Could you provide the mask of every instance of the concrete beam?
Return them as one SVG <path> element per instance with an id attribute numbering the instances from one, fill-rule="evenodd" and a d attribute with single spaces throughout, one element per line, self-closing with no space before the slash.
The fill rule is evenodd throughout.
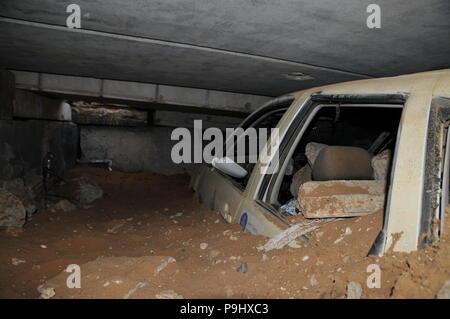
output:
<path id="1" fill-rule="evenodd" d="M 147 120 L 149 112 L 130 108 L 125 108 L 111 107 L 106 105 L 91 103 L 75 102 L 71 104 L 72 108 L 72 121 L 77 124 L 86 125 L 96 125 L 119 126 L 146 126 L 148 122 Z"/>
<path id="2" fill-rule="evenodd" d="M 239 117 L 219 116 L 203 114 L 194 114 L 180 112 L 162 111 L 154 111 L 153 116 L 153 125 L 161 126 L 178 127 L 194 128 L 194 120 L 202 120 L 202 128 L 205 129 L 211 127 L 216 127 L 224 131 L 227 128 L 235 128 L 242 122 L 243 118 Z"/>
<path id="3" fill-rule="evenodd" d="M 39 95 L 29 91 L 17 89 L 15 93 L 15 96 L 13 104 L 13 116 L 17 118 L 40 119 L 63 121 L 71 121 L 71 108 L 69 104 L 57 99 L 53 99 Z"/>
<path id="4" fill-rule="evenodd" d="M 166 106 L 166 110 L 180 110 L 181 107 L 188 107 L 197 108 L 200 113 L 203 110 L 216 110 L 240 113 L 250 113 L 263 104 L 271 99 L 270 97 L 257 95 L 244 94 L 202 89 L 135 82 L 92 78 L 19 71 L 13 71 L 16 77 L 16 87 L 19 88 L 44 92 L 65 94 L 67 95 L 85 97 L 93 97 L 126 101 L 135 101 Z"/>

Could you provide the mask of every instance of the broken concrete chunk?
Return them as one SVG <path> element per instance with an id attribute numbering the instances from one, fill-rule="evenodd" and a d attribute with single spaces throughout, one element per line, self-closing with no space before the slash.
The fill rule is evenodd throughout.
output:
<path id="1" fill-rule="evenodd" d="M 385 192 L 385 181 L 364 181 L 355 180 L 351 181 L 314 181 L 303 184 L 299 189 L 298 204 L 297 208 L 301 211 L 306 218 L 322 218 L 343 217 L 360 216 L 374 213 L 384 208 Z"/>
<path id="2" fill-rule="evenodd" d="M 391 152 L 388 148 L 382 152 L 374 156 L 371 161 L 371 164 L 373 168 L 374 174 L 374 179 L 377 180 L 386 180 L 389 173 L 391 160 Z"/>
<path id="3" fill-rule="evenodd" d="M 10 192 L 4 189 L 0 189 L 0 226 L 5 227 L 21 227 L 25 224 L 26 218 L 26 210 L 24 206 L 20 200 L 16 196 Z"/>

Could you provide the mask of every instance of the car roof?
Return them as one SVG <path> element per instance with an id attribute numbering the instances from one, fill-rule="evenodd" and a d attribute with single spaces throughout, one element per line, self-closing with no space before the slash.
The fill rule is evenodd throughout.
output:
<path id="1" fill-rule="evenodd" d="M 440 70 L 391 77 L 367 79 L 340 83 L 317 87 L 286 94 L 295 97 L 305 94 L 310 94 L 319 92 L 323 94 L 385 94 L 408 93 L 414 93 L 412 92 L 431 94 L 435 96 L 450 97 L 450 69 L 444 69 Z"/>

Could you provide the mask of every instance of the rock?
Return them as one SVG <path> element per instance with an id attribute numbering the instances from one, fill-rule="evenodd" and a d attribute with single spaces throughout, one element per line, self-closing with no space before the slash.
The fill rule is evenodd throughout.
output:
<path id="1" fill-rule="evenodd" d="M 55 287 L 49 285 L 43 284 L 44 285 L 40 285 L 37 289 L 40 294 L 40 298 L 45 299 L 49 299 L 55 296 Z"/>
<path id="2" fill-rule="evenodd" d="M 235 270 L 238 272 L 243 273 L 247 273 L 248 271 L 248 267 L 247 263 L 241 263 L 239 267 Z"/>
<path id="3" fill-rule="evenodd" d="M 347 235 L 351 235 L 352 233 L 352 231 L 350 227 L 346 227 L 345 229 L 345 233 L 343 234 Z"/>
<path id="4" fill-rule="evenodd" d="M 164 290 L 154 296 L 158 299 L 183 299 L 183 296 L 177 293 L 173 290 Z"/>
<path id="5" fill-rule="evenodd" d="M 25 224 L 26 218 L 26 210 L 21 201 L 14 195 L 10 192 L 4 189 L 0 189 L 0 226 L 7 227 L 21 227 Z"/>
<path id="6" fill-rule="evenodd" d="M 103 198 L 103 191 L 96 183 L 85 176 L 81 176 L 68 181 L 62 185 L 57 185 L 52 188 L 50 193 L 65 198 L 75 201 L 82 205 L 91 203 L 98 199 Z"/>
<path id="7" fill-rule="evenodd" d="M 321 218 L 362 216 L 377 212 L 384 208 L 385 192 L 385 181 L 363 180 L 340 180 L 338 181 L 313 181 L 304 183 L 299 189 L 298 202 L 297 208 L 301 211 L 306 218 Z"/>
<path id="8" fill-rule="evenodd" d="M 363 291 L 363 290 L 360 284 L 356 282 L 351 282 L 347 284 L 347 299 L 360 299 L 362 295 Z"/>
<path id="9" fill-rule="evenodd" d="M 438 300 L 439 299 L 450 299 L 450 279 L 448 280 L 446 280 L 439 291 L 436 296 Z"/>
<path id="10" fill-rule="evenodd" d="M 8 191 L 17 197 L 22 203 L 26 211 L 27 216 L 32 216 L 37 210 L 37 205 L 30 196 L 28 191 L 23 181 L 20 177 L 15 179 L 6 181 L 2 181 L 0 184 L 0 188 L 2 188 Z"/>
<path id="11" fill-rule="evenodd" d="M 70 201 L 63 199 L 65 200 L 61 200 L 54 204 L 50 206 L 50 210 L 53 211 L 61 211 L 61 210 L 65 212 L 71 211 L 77 209 L 77 206 L 70 202 Z"/>
<path id="12" fill-rule="evenodd" d="M 293 176 L 292 181 L 290 187 L 290 191 L 293 197 L 297 199 L 298 193 L 298 191 L 301 185 L 307 182 L 312 180 L 312 173 L 311 166 L 308 164 L 298 170 Z"/>
<path id="13" fill-rule="evenodd" d="M 319 283 L 316 278 L 314 274 L 310 277 L 310 283 L 312 287 L 314 287 L 318 285 Z"/>
<path id="14" fill-rule="evenodd" d="M 387 149 L 382 152 L 372 157 L 371 164 L 374 172 L 374 179 L 377 180 L 386 180 L 389 173 L 392 155 L 391 154 L 391 150 Z"/>
<path id="15" fill-rule="evenodd" d="M 200 249 L 205 250 L 208 246 L 208 244 L 206 243 L 201 243 L 200 245 Z"/>
<path id="16" fill-rule="evenodd" d="M 11 257 L 11 263 L 15 266 L 17 266 L 23 263 L 25 263 L 27 262 L 23 259 L 13 257 L 12 259 Z"/>

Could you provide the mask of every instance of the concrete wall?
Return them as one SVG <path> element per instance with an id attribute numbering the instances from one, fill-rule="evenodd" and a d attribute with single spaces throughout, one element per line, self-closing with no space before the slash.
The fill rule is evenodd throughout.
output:
<path id="1" fill-rule="evenodd" d="M 18 121 L 0 120 L 0 179 L 10 179 L 22 176 L 31 171 L 40 174 L 41 165 L 43 156 L 49 151 L 53 152 L 56 156 L 57 160 L 57 169 L 60 174 L 66 169 L 75 166 L 78 147 L 78 128 L 75 124 L 67 122 L 58 122 L 38 120 Z"/>
<path id="2" fill-rule="evenodd" d="M 129 172 L 150 171 L 167 175 L 185 173 L 189 171 L 191 167 L 190 165 L 176 164 L 173 163 L 170 156 L 172 147 L 176 142 L 169 139 L 173 128 L 163 127 L 125 127 L 91 126 L 80 126 L 80 143 L 81 147 L 82 161 L 97 160 L 112 160 L 112 168 L 123 171 Z"/>

